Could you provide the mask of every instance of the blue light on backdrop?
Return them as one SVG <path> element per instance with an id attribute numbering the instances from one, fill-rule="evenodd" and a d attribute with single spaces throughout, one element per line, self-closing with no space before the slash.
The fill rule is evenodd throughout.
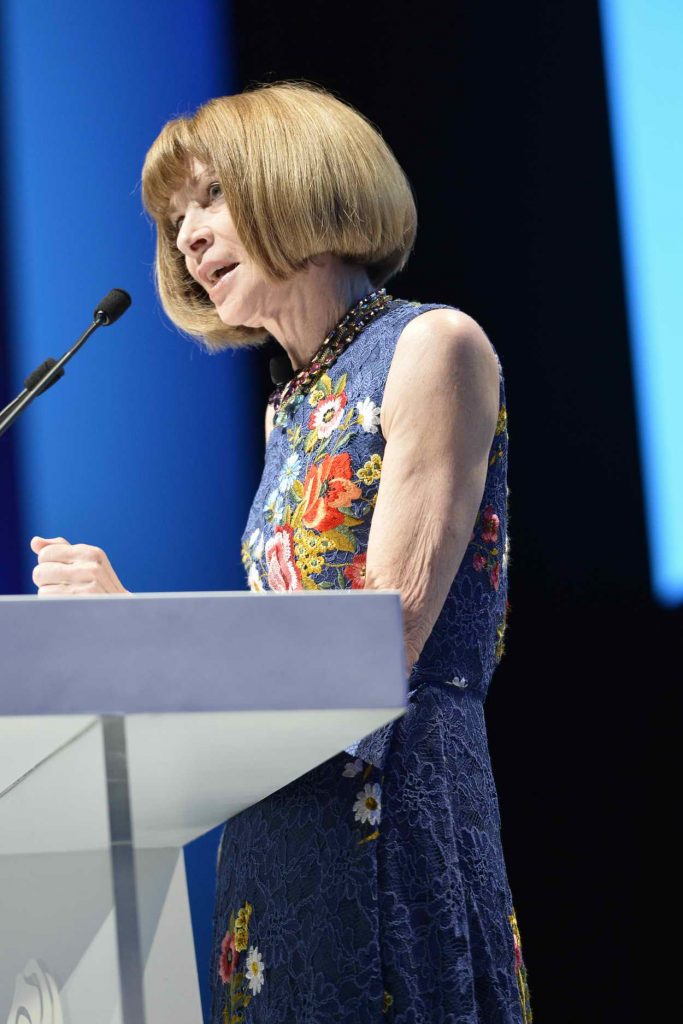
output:
<path id="1" fill-rule="evenodd" d="M 133 591 L 236 589 L 245 587 L 239 556 L 239 539 L 256 484 L 257 450 L 262 441 L 262 410 L 255 409 L 249 382 L 254 372 L 253 352 L 208 356 L 171 327 L 160 312 L 152 281 L 153 231 L 142 212 L 139 179 L 145 152 L 166 120 L 232 88 L 224 5 L 218 0 L 128 0 L 111 6 L 76 0 L 64 5 L 36 0 L 5 0 L 1 50 L 5 81 L 5 213 L 9 255 L 11 335 L 9 353 L 13 392 L 20 390 L 24 376 L 49 355 L 57 358 L 85 328 L 99 299 L 113 286 L 130 291 L 134 306 L 117 324 L 99 331 L 68 366 L 63 380 L 31 406 L 8 436 L 16 446 L 23 567 L 22 590 L 33 593 L 30 575 L 35 559 L 27 544 L 34 533 L 104 547 L 125 585 Z"/>
<path id="2" fill-rule="evenodd" d="M 59 357 L 90 322 L 95 305 L 113 286 L 130 291 L 134 305 L 117 324 L 99 331 L 67 367 L 65 377 L 30 407 L 0 443 L 8 446 L 0 483 L 16 497 L 18 520 L 14 542 L 22 552 L 20 579 L 13 570 L 0 575 L 17 592 L 32 593 L 30 537 L 34 534 L 96 544 L 105 549 L 125 585 L 133 591 L 244 589 L 239 540 L 256 485 L 263 448 L 263 411 L 256 397 L 254 352 L 239 352 L 210 357 L 172 328 L 162 315 L 152 286 L 153 230 L 142 213 L 139 180 L 144 153 L 168 117 L 190 111 L 210 97 L 234 91 L 223 0 L 125 0 L 109 5 L 73 0 L 67 4 L 30 0 L 3 0 L 0 45 L 3 75 L 3 164 L 4 266 L 7 304 L 0 341 L 12 374 L 8 395 L 20 390 L 24 377 L 48 356 Z M 192 844 L 186 860 L 202 998 L 208 1014 L 208 969 L 217 831 Z"/>
<path id="3" fill-rule="evenodd" d="M 663 604 L 674 605 L 683 601 L 683 458 L 680 440 L 683 402 L 683 306 L 679 297 L 683 275 L 683 140 L 680 125 L 683 95 L 683 5 L 677 0 L 601 0 L 602 29 L 632 349 L 653 585 L 656 594 Z"/>

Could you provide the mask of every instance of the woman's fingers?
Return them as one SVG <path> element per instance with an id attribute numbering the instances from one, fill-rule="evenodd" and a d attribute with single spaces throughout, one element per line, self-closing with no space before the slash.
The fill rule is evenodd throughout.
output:
<path id="1" fill-rule="evenodd" d="M 31 548 L 37 555 L 37 564 L 34 568 L 32 577 L 40 595 L 66 594 L 128 593 L 116 575 L 104 551 L 96 546 L 84 544 L 70 544 L 64 537 L 46 538 L 35 536 L 31 541 Z"/>
<path id="2" fill-rule="evenodd" d="M 51 562 L 60 563 L 91 562 L 97 564 L 103 563 L 105 556 L 101 549 L 90 545 L 80 544 L 72 545 L 60 538 L 44 546 L 38 553 L 38 563 L 44 563 Z"/>
<path id="3" fill-rule="evenodd" d="M 36 553 L 38 553 L 48 545 L 59 543 L 68 545 L 69 543 L 64 537 L 50 538 L 43 538 L 39 536 L 34 536 L 30 542 L 31 549 Z"/>
<path id="4" fill-rule="evenodd" d="M 98 568 L 93 564 L 76 562 L 70 563 L 63 561 L 48 561 L 40 563 L 34 567 L 32 577 L 34 584 L 40 587 L 54 585 L 84 584 L 92 582 Z"/>
<path id="5" fill-rule="evenodd" d="M 61 595 L 72 595 L 76 596 L 91 595 L 98 592 L 92 584 L 84 585 L 64 585 L 52 584 L 54 585 L 41 586 L 37 592 L 37 597 L 47 597 Z"/>

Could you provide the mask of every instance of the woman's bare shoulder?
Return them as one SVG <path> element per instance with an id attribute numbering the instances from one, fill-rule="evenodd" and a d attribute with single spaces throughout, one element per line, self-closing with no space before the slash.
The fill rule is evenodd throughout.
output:
<path id="1" fill-rule="evenodd" d="M 490 398 L 490 404 L 498 404 L 499 364 L 494 348 L 483 329 L 474 318 L 460 310 L 452 308 L 441 308 L 426 311 L 411 320 L 403 330 L 397 342 L 387 378 L 381 410 L 382 431 L 387 436 L 395 413 L 407 403 L 429 406 L 439 392 L 468 383 L 471 387 L 476 383 L 476 390 Z"/>

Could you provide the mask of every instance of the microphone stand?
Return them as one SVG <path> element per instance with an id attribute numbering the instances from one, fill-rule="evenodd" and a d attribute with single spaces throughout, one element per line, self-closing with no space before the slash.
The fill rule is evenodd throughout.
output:
<path id="1" fill-rule="evenodd" d="M 48 372 L 54 366 L 56 362 L 53 358 L 49 357 L 24 380 L 24 390 L 0 411 L 0 422 L 20 400 L 24 398 L 35 384 L 39 383 L 42 385 L 44 379 Z M 41 394 L 59 380 L 64 374 L 63 370 L 47 384 L 37 393 Z"/>
<path id="2" fill-rule="evenodd" d="M 62 368 L 77 352 L 97 328 L 108 323 L 109 319 L 106 313 L 102 310 L 98 310 L 91 324 L 75 343 L 52 367 L 47 373 L 43 376 L 27 391 L 26 389 L 5 408 L 0 415 L 0 437 L 4 434 L 28 405 L 32 402 L 37 395 L 48 388 L 61 374 Z"/>

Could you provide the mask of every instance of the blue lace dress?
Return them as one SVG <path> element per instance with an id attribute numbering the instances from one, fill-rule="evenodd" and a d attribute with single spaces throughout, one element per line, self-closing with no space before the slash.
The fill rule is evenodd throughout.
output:
<path id="1" fill-rule="evenodd" d="M 507 437 L 504 383 L 501 369 L 499 418 L 491 450 L 485 490 L 469 545 L 439 617 L 409 679 L 409 708 L 404 716 L 227 822 L 218 865 L 211 975 L 215 1024 L 529 1024 L 531 1012 L 520 940 L 501 848 L 499 810 L 489 759 L 483 705 L 494 668 L 503 654 L 507 600 Z M 290 406 L 268 440 L 262 479 L 254 499 L 243 538 L 242 555 L 250 587 L 256 591 L 363 587 L 369 528 L 380 482 L 385 441 L 378 421 L 384 387 L 397 340 L 408 322 L 426 310 L 444 306 L 393 299 L 383 314 L 368 324 L 294 409 Z"/>

